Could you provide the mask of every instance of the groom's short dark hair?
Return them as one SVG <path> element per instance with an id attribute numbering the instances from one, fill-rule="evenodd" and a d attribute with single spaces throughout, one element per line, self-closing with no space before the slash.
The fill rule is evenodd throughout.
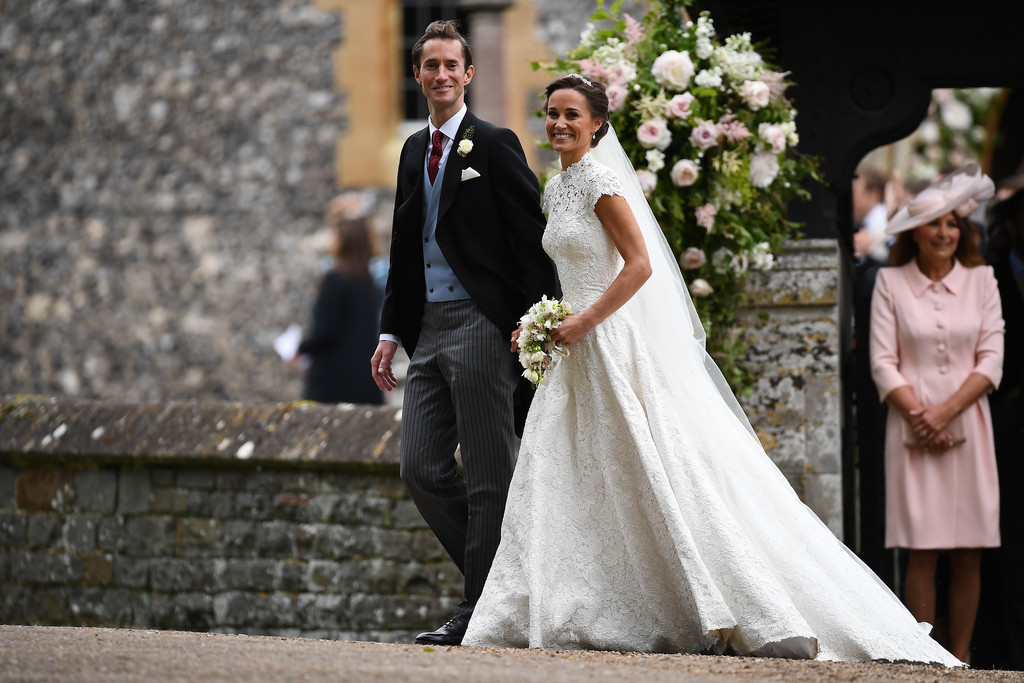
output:
<path id="1" fill-rule="evenodd" d="M 456 22 L 452 20 L 441 20 L 433 22 L 427 26 L 422 37 L 416 42 L 412 49 L 412 64 L 419 68 L 423 50 L 423 45 L 429 40 L 435 39 L 456 40 L 460 42 L 465 62 L 463 67 L 467 68 L 473 64 L 471 49 L 467 40 L 458 30 Z"/>

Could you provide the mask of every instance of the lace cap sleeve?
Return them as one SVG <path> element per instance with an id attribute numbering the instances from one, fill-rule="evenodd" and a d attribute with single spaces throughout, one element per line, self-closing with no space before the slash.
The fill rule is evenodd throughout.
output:
<path id="1" fill-rule="evenodd" d="M 621 184 L 618 178 L 612 170 L 603 164 L 595 161 L 589 170 L 587 181 L 587 187 L 590 194 L 590 205 L 595 206 L 600 198 L 605 195 L 612 196 L 624 196 L 623 189 Z"/>

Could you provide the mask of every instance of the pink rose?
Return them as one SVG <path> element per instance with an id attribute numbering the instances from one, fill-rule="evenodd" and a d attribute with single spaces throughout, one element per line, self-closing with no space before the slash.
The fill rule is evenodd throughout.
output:
<path id="1" fill-rule="evenodd" d="M 625 102 L 628 92 L 626 88 L 622 85 L 616 84 L 612 84 L 607 87 L 606 92 L 609 102 L 609 109 L 616 112 L 621 110 Z"/>
<path id="2" fill-rule="evenodd" d="M 680 264 L 685 269 L 692 270 L 703 266 L 706 262 L 706 257 L 704 253 L 701 249 L 694 247 L 688 247 L 683 253 L 680 258 Z"/>
<path id="3" fill-rule="evenodd" d="M 690 140 L 691 144 L 701 150 L 706 151 L 712 147 L 717 146 L 721 140 L 722 134 L 720 130 L 713 122 L 701 120 L 691 133 Z"/>
<path id="4" fill-rule="evenodd" d="M 657 175 L 649 170 L 642 169 L 635 172 L 644 195 L 649 197 L 653 192 L 657 184 Z"/>
<path id="5" fill-rule="evenodd" d="M 688 159 L 684 159 L 677 162 L 671 170 L 670 176 L 674 184 L 681 187 L 687 187 L 695 183 L 700 174 L 700 167 L 693 161 Z"/>
<path id="6" fill-rule="evenodd" d="M 691 105 L 695 98 L 691 93 L 685 93 L 674 96 L 666 105 L 666 114 L 671 118 L 685 119 L 689 117 L 691 112 Z"/>
<path id="7" fill-rule="evenodd" d="M 648 149 L 655 148 L 663 150 L 671 143 L 672 136 L 664 119 L 655 118 L 645 122 L 637 129 L 637 138 L 641 145 Z"/>
<path id="8" fill-rule="evenodd" d="M 705 204 L 697 209 L 695 213 L 696 218 L 696 222 L 708 232 L 712 230 L 717 211 L 713 205 L 709 204 Z"/>

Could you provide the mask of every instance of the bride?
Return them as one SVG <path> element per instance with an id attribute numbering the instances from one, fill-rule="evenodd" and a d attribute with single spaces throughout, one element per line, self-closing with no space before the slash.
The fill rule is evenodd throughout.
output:
<path id="1" fill-rule="evenodd" d="M 550 367 L 535 396 L 527 422 L 503 520 L 500 545 L 464 639 L 463 645 L 754 655 L 853 661 L 884 660 L 963 665 L 928 635 L 896 597 L 803 503 L 763 450 L 740 407 L 704 347 L 703 331 L 668 245 L 643 196 L 631 166 L 608 123 L 608 101 L 602 85 L 576 74 L 553 81 L 547 88 L 546 135 L 560 157 L 562 172 L 548 183 L 543 204 L 549 220 L 542 244 L 556 262 L 565 298 L 574 312 L 551 335 L 570 351 Z"/>

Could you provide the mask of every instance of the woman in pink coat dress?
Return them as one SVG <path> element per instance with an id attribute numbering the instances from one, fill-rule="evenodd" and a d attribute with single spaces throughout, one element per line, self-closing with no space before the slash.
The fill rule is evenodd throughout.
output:
<path id="1" fill-rule="evenodd" d="M 993 196 L 993 182 L 973 164 L 930 185 L 896 214 L 885 231 L 899 236 L 888 254 L 892 267 L 879 270 L 872 301 L 870 354 L 872 374 L 880 396 L 890 407 L 886 428 L 886 547 L 909 549 L 904 598 L 909 610 L 920 621 L 935 623 L 935 573 L 940 552 L 949 552 L 951 571 L 948 649 L 960 660 L 967 661 L 979 598 L 981 548 L 1000 546 L 999 493 L 992 427 L 987 394 L 999 385 L 1002 369 L 1004 325 L 996 279 L 975 248 L 966 218 L 981 200 Z"/>

